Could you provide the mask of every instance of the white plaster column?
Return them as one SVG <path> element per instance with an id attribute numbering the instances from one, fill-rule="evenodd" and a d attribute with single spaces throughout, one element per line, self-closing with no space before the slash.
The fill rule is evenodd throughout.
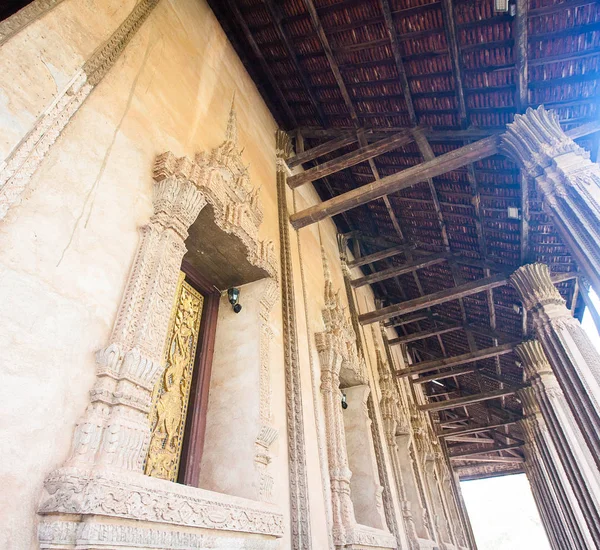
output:
<path id="1" fill-rule="evenodd" d="M 158 378 L 164 370 L 163 351 L 182 260 L 186 250 L 184 243 L 190 226 L 206 203 L 206 199 L 195 184 L 189 180 L 173 176 L 164 177 L 162 159 L 158 157 L 154 172 L 154 213 L 148 224 L 141 229 L 141 240 L 108 345 L 97 353 L 97 379 L 91 394 L 91 402 L 76 429 L 69 466 L 100 465 L 142 473 L 150 436 L 148 416 L 151 404 L 151 393 Z"/>
<path id="2" fill-rule="evenodd" d="M 590 531 L 597 544 L 600 539 L 600 476 L 595 461 L 588 448 L 541 346 L 537 340 L 530 340 L 519 345 L 516 350 L 523 363 L 527 379 L 532 383 L 530 400 L 535 399 L 561 461 L 568 479 L 564 481 L 570 483 L 586 519 Z"/>
<path id="3" fill-rule="evenodd" d="M 586 516 L 569 481 L 569 478 L 543 418 L 535 394 L 531 388 L 526 388 L 518 392 L 518 396 L 522 403 L 526 417 L 520 424 L 529 447 L 530 461 L 532 457 L 537 461 L 540 474 L 549 488 L 548 493 L 552 495 L 549 500 L 549 505 L 559 507 L 571 540 L 570 547 L 580 549 L 593 549 L 598 547 L 591 532 L 587 527 Z"/>
<path id="4" fill-rule="evenodd" d="M 503 134 L 501 146 L 504 152 L 520 164 L 528 176 L 535 181 L 536 187 L 542 197 L 545 210 L 549 213 L 563 240 L 594 288 L 600 289 L 600 166 L 589 161 L 589 154 L 564 133 L 555 112 L 546 110 L 541 106 L 536 109 L 529 108 L 524 115 L 515 115 L 514 122 L 507 126 L 507 132 Z"/>
<path id="5" fill-rule="evenodd" d="M 566 397 L 567 402 L 596 463 L 600 466 L 600 355 L 578 321 L 572 317 L 562 297 L 552 282 L 549 269 L 545 264 L 537 263 L 522 266 L 511 275 L 511 283 L 517 289 L 524 307 L 531 312 L 535 333 Z"/>

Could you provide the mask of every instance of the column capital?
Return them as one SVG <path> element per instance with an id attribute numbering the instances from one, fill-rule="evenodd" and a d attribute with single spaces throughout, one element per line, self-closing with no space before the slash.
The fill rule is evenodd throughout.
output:
<path id="1" fill-rule="evenodd" d="M 547 374 L 553 374 L 550 364 L 539 341 L 537 340 L 528 340 L 518 345 L 515 349 L 523 364 L 527 380 L 529 380 L 536 376 Z"/>
<path id="2" fill-rule="evenodd" d="M 531 419 L 535 419 L 541 415 L 541 412 L 537 398 L 537 397 L 534 391 L 531 387 L 527 387 L 520 390 L 516 393 L 521 402 L 523 407 L 523 412 L 526 417 Z"/>
<path id="3" fill-rule="evenodd" d="M 513 122 L 507 125 L 507 131 L 501 135 L 500 149 L 524 168 L 530 177 L 536 177 L 542 174 L 547 167 L 551 165 L 555 157 L 565 154 L 572 153 L 588 158 L 589 154 L 564 133 L 560 125 L 558 117 L 555 111 L 548 111 L 541 105 L 535 109 L 529 107 L 524 115 L 516 114 Z"/>
<path id="4" fill-rule="evenodd" d="M 550 271 L 547 265 L 542 263 L 533 263 L 519 267 L 510 277 L 510 281 L 512 285 L 518 292 L 522 302 L 527 310 L 536 309 L 548 304 L 565 305 L 566 303 L 552 282 Z"/>

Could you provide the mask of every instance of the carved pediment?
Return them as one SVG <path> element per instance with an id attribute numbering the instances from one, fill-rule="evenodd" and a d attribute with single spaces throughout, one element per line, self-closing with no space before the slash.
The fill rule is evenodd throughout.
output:
<path id="1" fill-rule="evenodd" d="M 185 241 L 190 253 L 185 257 L 193 264 L 198 263 L 200 271 L 212 270 L 224 288 L 247 283 L 266 277 L 276 277 L 277 271 L 274 245 L 272 241 L 258 239 L 258 231 L 263 219 L 263 210 L 259 195 L 259 188 L 252 186 L 247 168 L 242 161 L 242 151 L 238 146 L 235 110 L 232 105 L 224 141 L 217 147 L 209 151 L 196 154 L 194 160 L 184 157 L 176 157 L 172 152 L 165 152 L 156 158 L 153 174 L 154 180 L 158 183 L 172 178 L 192 183 L 205 198 L 209 208 L 201 212 L 189 231 L 191 238 Z M 220 238 L 217 229 L 223 233 Z"/>

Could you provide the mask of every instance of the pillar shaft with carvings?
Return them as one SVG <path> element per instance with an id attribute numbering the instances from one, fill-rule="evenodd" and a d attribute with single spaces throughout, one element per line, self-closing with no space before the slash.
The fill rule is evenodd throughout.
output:
<path id="1" fill-rule="evenodd" d="M 596 541 L 600 541 L 600 476 L 594 459 L 589 450 L 544 352 L 540 343 L 536 340 L 530 340 L 519 345 L 516 350 L 523 363 L 526 376 L 532 385 L 531 391 L 543 418 L 569 481 L 587 521 L 591 533 Z"/>
<path id="2" fill-rule="evenodd" d="M 524 307 L 531 312 L 535 333 L 563 391 L 575 419 L 597 465 L 600 465 L 600 355 L 579 322 L 574 318 L 566 307 L 565 301 L 553 284 L 548 267 L 543 264 L 537 263 L 523 266 L 516 270 L 511 277 L 511 282 L 520 295 Z"/>
<path id="3" fill-rule="evenodd" d="M 550 496 L 546 506 L 553 506 L 559 509 L 558 515 L 562 516 L 565 527 L 571 540 L 569 548 L 599 548 L 592 532 L 587 528 L 586 515 L 578 500 L 572 487 L 566 470 L 562 463 L 541 412 L 535 393 L 531 387 L 519 391 L 518 396 L 522 403 L 526 418 L 520 423 L 528 446 L 528 459 L 536 462 L 540 477 L 547 486 L 547 492 Z"/>
<path id="4" fill-rule="evenodd" d="M 541 195 L 545 209 L 550 215 L 563 240 L 594 287 L 600 290 L 600 165 L 589 161 L 589 154 L 568 137 L 561 128 L 556 113 L 546 110 L 541 106 L 536 109 L 529 108 L 524 115 L 516 115 L 513 123 L 509 124 L 506 132 L 502 137 L 502 150 L 521 165 L 527 175 L 535 181 L 537 190 Z"/>
<path id="5" fill-rule="evenodd" d="M 163 350 L 182 260 L 186 250 L 184 243 L 188 229 L 206 203 L 206 199 L 193 182 L 174 176 L 164 177 L 160 157 L 155 168 L 154 213 L 149 223 L 142 228 L 142 235 L 109 344 L 97 353 L 97 379 L 91 394 L 91 401 L 83 418 L 77 426 L 69 465 L 73 466 L 98 464 L 138 472 L 142 471 L 150 436 L 148 416 L 153 388 L 164 367 Z"/>

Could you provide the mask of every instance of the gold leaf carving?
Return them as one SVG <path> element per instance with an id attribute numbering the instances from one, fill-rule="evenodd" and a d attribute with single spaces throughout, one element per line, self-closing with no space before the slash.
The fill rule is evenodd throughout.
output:
<path id="1" fill-rule="evenodd" d="M 178 472 L 195 358 L 204 298 L 184 280 L 185 275 L 181 272 L 176 293 L 164 355 L 166 367 L 162 376 L 157 382 L 153 391 L 150 417 L 151 439 L 144 472 L 150 476 L 172 481 L 176 481 Z"/>

